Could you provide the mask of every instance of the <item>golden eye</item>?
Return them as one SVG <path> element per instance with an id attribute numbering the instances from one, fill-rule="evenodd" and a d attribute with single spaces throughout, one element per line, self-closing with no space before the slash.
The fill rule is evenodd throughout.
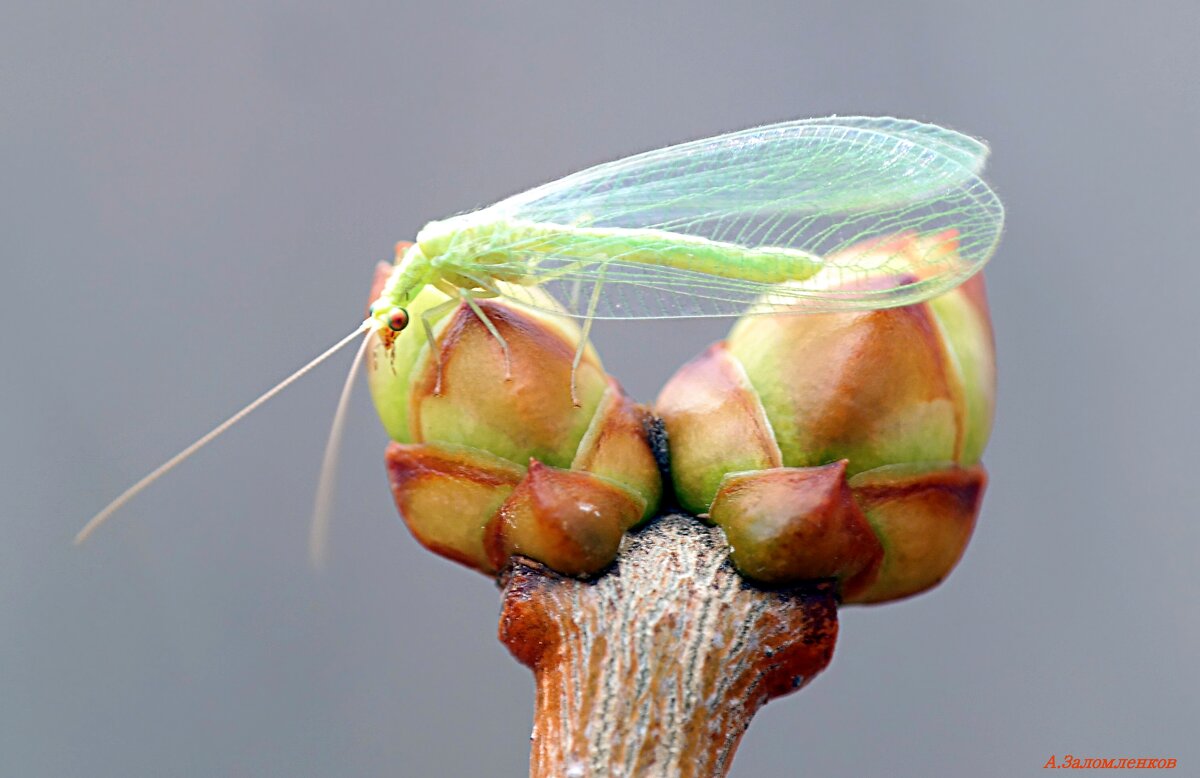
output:
<path id="1" fill-rule="evenodd" d="M 388 326 L 392 331 L 399 332 L 405 329 L 409 322 L 409 317 L 406 311 L 402 308 L 397 308 L 388 316 Z"/>

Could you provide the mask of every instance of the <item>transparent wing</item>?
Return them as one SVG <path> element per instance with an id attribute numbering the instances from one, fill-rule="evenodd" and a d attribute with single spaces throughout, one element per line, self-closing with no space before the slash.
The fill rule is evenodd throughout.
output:
<path id="1" fill-rule="evenodd" d="M 908 120 L 872 117 L 833 117 L 792 121 L 740 131 L 651 151 L 592 167 L 506 199 L 491 207 L 517 218 L 569 225 L 585 220 L 598 226 L 669 228 L 670 224 L 730 211 L 741 213 L 768 208 L 798 213 L 831 213 L 927 197 L 962 177 L 979 176 L 989 153 L 985 143 L 945 128 Z M 700 228 L 689 233 L 714 238 Z"/>
<path id="2" fill-rule="evenodd" d="M 726 315 L 794 309 L 817 311 L 904 305 L 945 292 L 979 270 L 994 251 L 1003 224 L 1003 207 L 980 175 L 988 152 L 984 143 L 934 125 L 896 119 L 853 117 L 805 120 L 772 125 L 678 145 L 594 167 L 515 196 L 486 209 L 486 218 L 625 230 L 659 230 L 747 248 L 776 247 L 803 251 L 824 259 L 818 275 L 781 284 L 763 283 L 753 266 L 737 267 L 735 259 L 719 274 L 621 259 L 628 246 L 618 237 L 603 233 L 539 251 L 513 245 L 512 276 L 543 286 L 573 315 L 603 318 L 652 318 Z M 534 296 L 508 286 L 506 295 L 535 305 Z M 506 246 L 491 246 L 501 256 Z"/>

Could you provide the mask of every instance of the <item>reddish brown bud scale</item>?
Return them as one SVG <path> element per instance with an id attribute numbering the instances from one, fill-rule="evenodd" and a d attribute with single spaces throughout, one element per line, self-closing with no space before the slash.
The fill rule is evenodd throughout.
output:
<path id="1" fill-rule="evenodd" d="M 883 602 L 907 597 L 937 585 L 949 574 L 961 557 L 973 532 L 987 480 L 983 467 L 895 465 L 859 474 L 849 480 L 853 494 L 888 551 L 878 578 L 864 592 L 847 592 L 846 601 L 858 603 Z"/>
<path id="2" fill-rule="evenodd" d="M 594 575 L 614 560 L 624 533 L 641 520 L 646 502 L 626 490 L 592 474 L 549 467 L 534 459 L 524 477 L 487 526 L 484 543 L 491 566 L 501 568 L 514 553 L 536 559 L 558 572 L 570 576 Z"/>
<path id="3" fill-rule="evenodd" d="M 387 448 L 386 460 L 392 491 L 398 510 L 415 538 L 431 551 L 484 572 L 494 572 L 497 567 L 491 564 L 484 546 L 484 532 L 487 523 L 517 486 L 524 474 L 521 469 L 499 458 L 466 448 L 447 448 L 429 444 L 403 445 L 392 442 Z"/>
<path id="4" fill-rule="evenodd" d="M 778 468 L 730 475 L 723 482 L 710 510 L 712 521 L 724 529 L 731 547 L 731 558 L 739 571 L 751 578 L 770 584 L 786 584 L 824 578 L 837 578 L 844 599 L 862 592 L 876 578 L 883 558 L 883 548 L 852 495 L 845 478 L 847 462 L 843 460 L 829 465 L 805 468 Z"/>

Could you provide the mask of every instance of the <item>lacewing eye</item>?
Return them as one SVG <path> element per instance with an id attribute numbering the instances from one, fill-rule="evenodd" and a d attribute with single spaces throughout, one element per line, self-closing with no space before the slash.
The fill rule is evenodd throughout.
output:
<path id="1" fill-rule="evenodd" d="M 388 326 L 392 331 L 399 332 L 405 329 L 409 322 L 409 317 L 406 311 L 402 308 L 398 308 L 390 314 L 388 320 Z"/>

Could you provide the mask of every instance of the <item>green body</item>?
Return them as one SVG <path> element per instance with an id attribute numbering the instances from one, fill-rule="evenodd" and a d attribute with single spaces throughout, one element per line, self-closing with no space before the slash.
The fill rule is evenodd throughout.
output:
<path id="1" fill-rule="evenodd" d="M 749 247 L 656 229 L 635 229 L 565 225 L 498 218 L 487 210 L 428 224 L 394 270 L 372 312 L 379 323 L 386 322 L 389 311 L 405 305 L 427 284 L 483 291 L 493 281 L 531 285 L 551 275 L 539 273 L 538 266 L 547 256 L 571 262 L 602 280 L 605 263 L 616 261 L 684 270 L 724 278 L 771 284 L 807 279 L 822 267 L 821 259 L 805 251 L 778 247 Z"/>

